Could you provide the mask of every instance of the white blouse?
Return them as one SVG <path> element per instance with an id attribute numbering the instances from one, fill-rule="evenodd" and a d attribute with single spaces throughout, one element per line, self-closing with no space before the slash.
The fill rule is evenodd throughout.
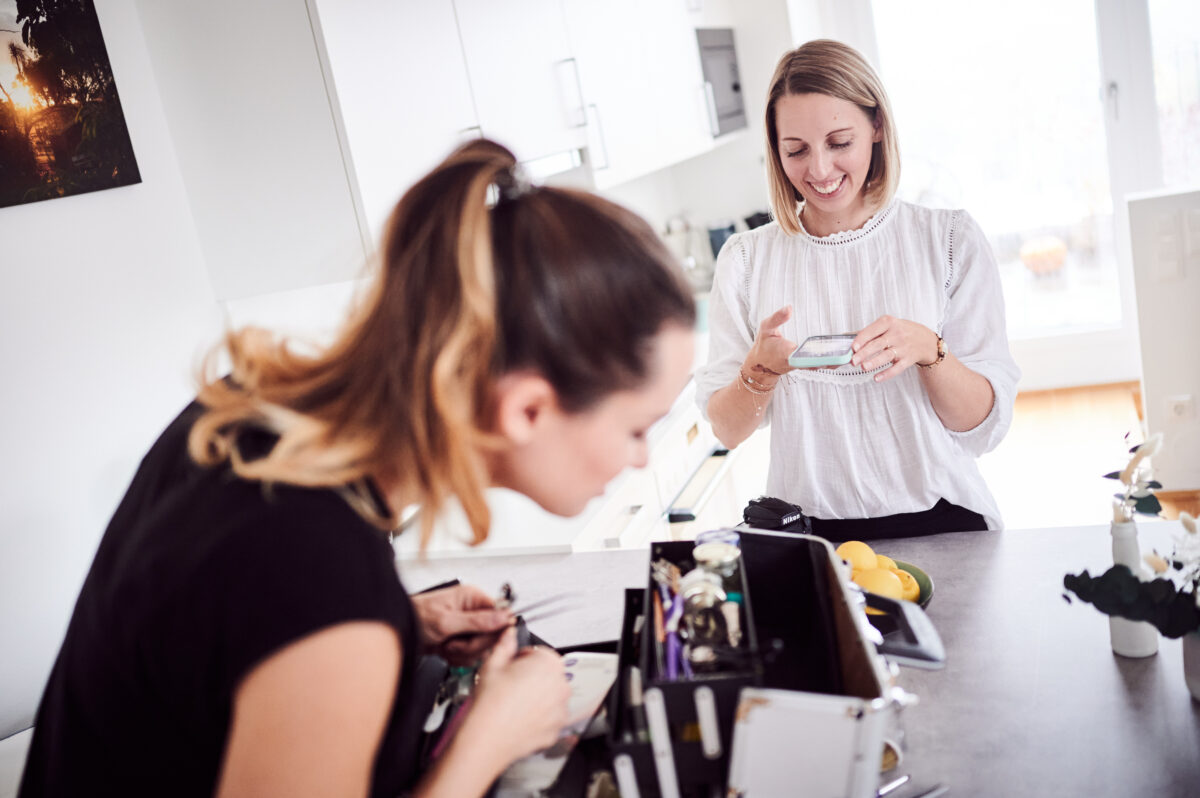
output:
<path id="1" fill-rule="evenodd" d="M 729 238 L 719 254 L 711 299 L 709 362 L 696 373 L 697 401 L 704 414 L 712 394 L 735 381 L 762 318 L 791 303 L 793 315 L 780 333 L 797 344 L 812 335 L 856 332 L 885 313 L 917 322 L 942 335 L 951 354 L 990 381 L 996 398 L 988 416 L 971 431 L 946 430 L 932 407 L 914 365 L 896 379 L 876 384 L 873 374 L 848 365 L 833 369 L 791 371 L 780 380 L 764 413 L 763 426 L 772 426 L 767 494 L 800 505 L 807 514 L 824 519 L 866 518 L 927 510 L 942 498 L 983 515 L 989 528 L 1002 528 L 999 511 L 974 459 L 997 446 L 1010 426 L 1019 371 L 1009 352 L 1000 279 L 994 258 L 979 225 L 964 211 L 935 210 L 894 200 L 861 228 L 824 237 L 786 234 L 776 222 Z"/>

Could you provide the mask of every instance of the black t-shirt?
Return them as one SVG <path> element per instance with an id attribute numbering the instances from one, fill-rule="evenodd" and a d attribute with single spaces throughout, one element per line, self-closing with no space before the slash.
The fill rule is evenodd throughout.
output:
<path id="1" fill-rule="evenodd" d="M 212 796 L 217 785 L 238 683 L 261 661 L 286 645 L 323 628 L 346 621 L 381 621 L 393 626 L 401 637 L 404 657 L 397 694 L 374 770 L 372 796 L 393 796 L 414 781 L 419 719 L 407 716 L 419 641 L 412 604 L 398 579 L 386 535 L 359 517 L 335 491 L 262 484 L 237 478 L 228 467 L 202 468 L 191 460 L 185 447 L 188 433 L 201 408 L 194 402 L 170 425 L 145 457 L 106 531 L 86 579 L 39 709 L 19 796 Z"/>

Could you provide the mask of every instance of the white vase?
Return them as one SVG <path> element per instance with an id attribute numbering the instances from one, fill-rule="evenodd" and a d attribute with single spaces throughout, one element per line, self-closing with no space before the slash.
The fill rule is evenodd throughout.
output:
<path id="1" fill-rule="evenodd" d="M 1158 632 L 1150 623 L 1131 621 L 1125 618 L 1109 617 L 1112 650 L 1117 654 L 1128 657 L 1147 657 L 1157 653 L 1159 636 Z M 1133 521 L 1114 522 L 1111 527 L 1112 549 L 1114 564 L 1126 565 L 1137 578 L 1144 580 L 1150 576 L 1142 561 L 1137 539 L 1137 527 Z"/>
<path id="2" fill-rule="evenodd" d="M 1193 699 L 1200 701 L 1200 629 L 1184 635 L 1181 642 L 1182 646 L 1184 669 L 1184 678 Z"/>

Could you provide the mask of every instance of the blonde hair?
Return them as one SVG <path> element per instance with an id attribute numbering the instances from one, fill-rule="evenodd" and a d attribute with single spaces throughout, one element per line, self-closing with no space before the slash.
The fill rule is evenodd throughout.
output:
<path id="1" fill-rule="evenodd" d="M 792 185 L 784 171 L 779 148 L 775 105 L 785 96 L 814 93 L 827 95 L 854 103 L 865 112 L 881 132 L 881 140 L 873 143 L 870 167 L 862 190 L 864 198 L 872 208 L 882 207 L 894 196 L 900 175 L 900 157 L 896 130 L 889 99 L 878 75 L 858 51 L 836 40 L 820 39 L 810 41 L 787 53 L 780 59 L 770 83 L 766 108 L 765 134 L 768 154 L 768 182 L 772 211 L 781 228 L 792 235 L 801 231 L 798 205 L 805 197 Z"/>
<path id="2" fill-rule="evenodd" d="M 434 515 L 452 494 L 460 501 L 477 543 L 486 538 L 490 518 L 483 492 L 490 482 L 483 454 L 496 442 L 488 431 L 493 379 L 515 369 L 534 369 L 550 382 L 567 412 L 583 410 L 612 391 L 635 386 L 647 377 L 650 341 L 667 321 L 691 326 L 695 313 L 689 289 L 664 245 L 641 218 L 597 196 L 563 189 L 530 188 L 517 178 L 513 153 L 488 140 L 465 143 L 403 196 L 389 220 L 377 276 L 368 297 L 333 344 L 316 355 L 302 355 L 261 329 L 230 332 L 223 341 L 233 363 L 230 377 L 203 376 L 197 400 L 207 408 L 190 429 L 189 452 L 200 465 L 227 464 L 243 479 L 338 489 L 355 510 L 383 529 L 393 529 L 398 519 L 371 496 L 371 477 L 384 476 L 400 482 L 422 507 L 422 545 L 428 542 Z M 239 450 L 240 433 L 263 428 L 279 437 L 266 456 L 249 460 Z M 489 206 L 489 189 L 500 198 Z"/>

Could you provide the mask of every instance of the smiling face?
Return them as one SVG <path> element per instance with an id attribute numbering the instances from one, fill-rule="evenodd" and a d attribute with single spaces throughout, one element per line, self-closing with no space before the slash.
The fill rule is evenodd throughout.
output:
<path id="1" fill-rule="evenodd" d="M 802 221 L 811 234 L 822 235 L 855 229 L 865 223 L 873 210 L 862 194 L 871 164 L 873 144 L 881 140 L 882 132 L 862 108 L 846 100 L 819 93 L 783 95 L 775 105 L 777 145 L 782 168 L 791 184 L 806 200 Z"/>
<path id="2" fill-rule="evenodd" d="M 613 392 L 582 412 L 566 412 L 559 406 L 549 386 L 541 377 L 514 375 L 501 390 L 499 430 L 509 445 L 491 460 L 493 484 L 521 492 L 552 513 L 565 516 L 577 515 L 591 499 L 602 494 L 608 483 L 627 467 L 643 468 L 647 462 L 647 431 L 669 411 L 687 381 L 693 361 L 693 332 L 689 329 L 672 323 L 655 335 L 649 360 L 648 379 L 636 388 Z"/>

